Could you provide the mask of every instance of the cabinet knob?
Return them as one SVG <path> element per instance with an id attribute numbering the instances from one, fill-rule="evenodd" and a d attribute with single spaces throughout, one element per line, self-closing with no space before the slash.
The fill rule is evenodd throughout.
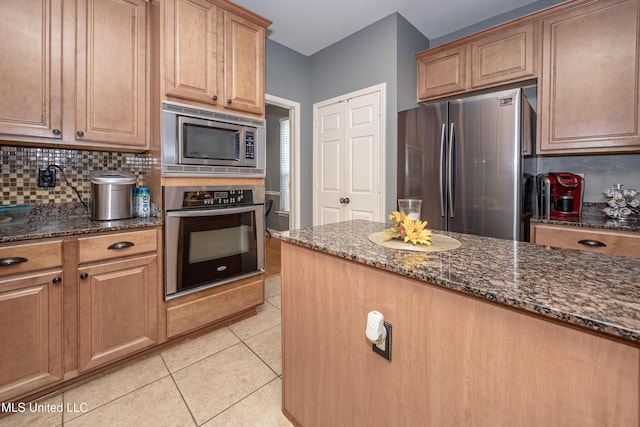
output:
<path id="1" fill-rule="evenodd" d="M 82 137 L 84 136 L 84 132 L 82 130 L 78 130 L 76 133 L 78 137 Z"/>
<path id="2" fill-rule="evenodd" d="M 60 284 L 62 282 L 62 278 L 59 276 L 57 276 L 53 278 L 52 281 L 53 284 Z"/>
<path id="3" fill-rule="evenodd" d="M 213 95 L 212 98 L 214 101 L 217 101 L 218 99 L 217 95 Z"/>
<path id="4" fill-rule="evenodd" d="M 348 204 L 350 203 L 350 199 L 348 198 L 340 198 L 339 200 L 341 204 Z"/>
<path id="5" fill-rule="evenodd" d="M 53 135 L 58 136 L 62 133 L 61 132 L 59 129 L 53 129 L 52 131 Z"/>
<path id="6" fill-rule="evenodd" d="M 227 101 L 227 104 L 231 104 L 232 102 L 232 100 L 231 99 L 227 99 L 226 103 Z"/>
<path id="7" fill-rule="evenodd" d="M 89 274 L 85 272 L 84 272 L 80 274 L 80 279 L 85 280 L 89 277 Z"/>

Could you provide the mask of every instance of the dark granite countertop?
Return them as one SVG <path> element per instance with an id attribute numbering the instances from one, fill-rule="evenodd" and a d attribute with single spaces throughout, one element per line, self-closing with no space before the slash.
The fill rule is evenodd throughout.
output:
<path id="1" fill-rule="evenodd" d="M 155 227 L 163 224 L 162 219 L 157 217 L 145 218 L 136 218 L 108 221 L 91 221 L 88 216 L 66 217 L 57 217 L 32 217 L 29 222 L 21 225 L 4 226 L 0 227 L 0 243 L 4 243 L 28 240 L 104 232 L 128 230 L 149 227 Z"/>
<path id="2" fill-rule="evenodd" d="M 640 232 L 640 221 L 636 220 L 624 220 L 614 219 L 601 215 L 582 215 L 581 217 L 575 218 L 566 218 L 552 217 L 548 219 L 542 218 L 531 218 L 532 222 L 560 225 L 566 225 L 605 230 Z"/>
<path id="3" fill-rule="evenodd" d="M 596 229 L 622 231 L 635 232 L 640 232 L 640 218 L 628 219 L 623 220 L 610 218 L 603 213 L 603 208 L 607 206 L 605 203 L 587 202 L 583 204 L 582 213 L 581 217 L 553 217 L 549 218 L 535 217 L 531 219 L 532 222 L 559 225 L 566 225 Z"/>
<path id="4" fill-rule="evenodd" d="M 390 224 L 356 220 L 346 222 L 283 232 L 278 234 L 282 240 L 422 281 L 431 283 L 564 322 L 581 326 L 635 342 L 640 344 L 640 260 L 634 258 L 543 246 L 527 243 L 434 230 L 434 234 L 443 234 L 461 241 L 461 248 L 445 252 L 427 253 L 386 249 L 369 241 L 369 234 L 382 231 Z"/>

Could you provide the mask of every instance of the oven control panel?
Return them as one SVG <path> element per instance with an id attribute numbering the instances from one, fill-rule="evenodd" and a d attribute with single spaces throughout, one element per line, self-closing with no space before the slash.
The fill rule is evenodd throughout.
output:
<path id="1" fill-rule="evenodd" d="M 183 193 L 183 208 L 202 207 L 219 207 L 245 205 L 254 205 L 253 191 L 249 189 L 231 189 L 229 190 L 201 191 L 189 191 Z"/>

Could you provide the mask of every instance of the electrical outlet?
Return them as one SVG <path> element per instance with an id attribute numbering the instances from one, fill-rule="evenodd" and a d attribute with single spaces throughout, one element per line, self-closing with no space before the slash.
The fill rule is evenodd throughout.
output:
<path id="1" fill-rule="evenodd" d="M 56 187 L 56 171 L 53 169 L 38 169 L 38 187 Z"/>
<path id="2" fill-rule="evenodd" d="M 392 325 L 385 321 L 383 324 L 386 330 L 386 338 L 384 342 L 380 344 L 372 344 L 372 350 L 390 362 L 391 360 L 392 333 Z"/>

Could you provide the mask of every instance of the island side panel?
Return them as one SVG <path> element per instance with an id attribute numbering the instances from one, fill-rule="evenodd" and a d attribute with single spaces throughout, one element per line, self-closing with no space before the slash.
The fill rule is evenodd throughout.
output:
<path id="1" fill-rule="evenodd" d="M 551 425 L 574 426 L 639 426 L 640 380 L 640 348 L 636 345 L 577 329 L 454 291 L 401 276 L 289 243 L 282 243 L 283 410 L 293 421 L 304 426 L 341 425 L 419 425 L 530 426 Z M 367 312 L 378 309 L 393 326 L 392 361 L 388 362 L 373 352 L 365 336 Z"/>

